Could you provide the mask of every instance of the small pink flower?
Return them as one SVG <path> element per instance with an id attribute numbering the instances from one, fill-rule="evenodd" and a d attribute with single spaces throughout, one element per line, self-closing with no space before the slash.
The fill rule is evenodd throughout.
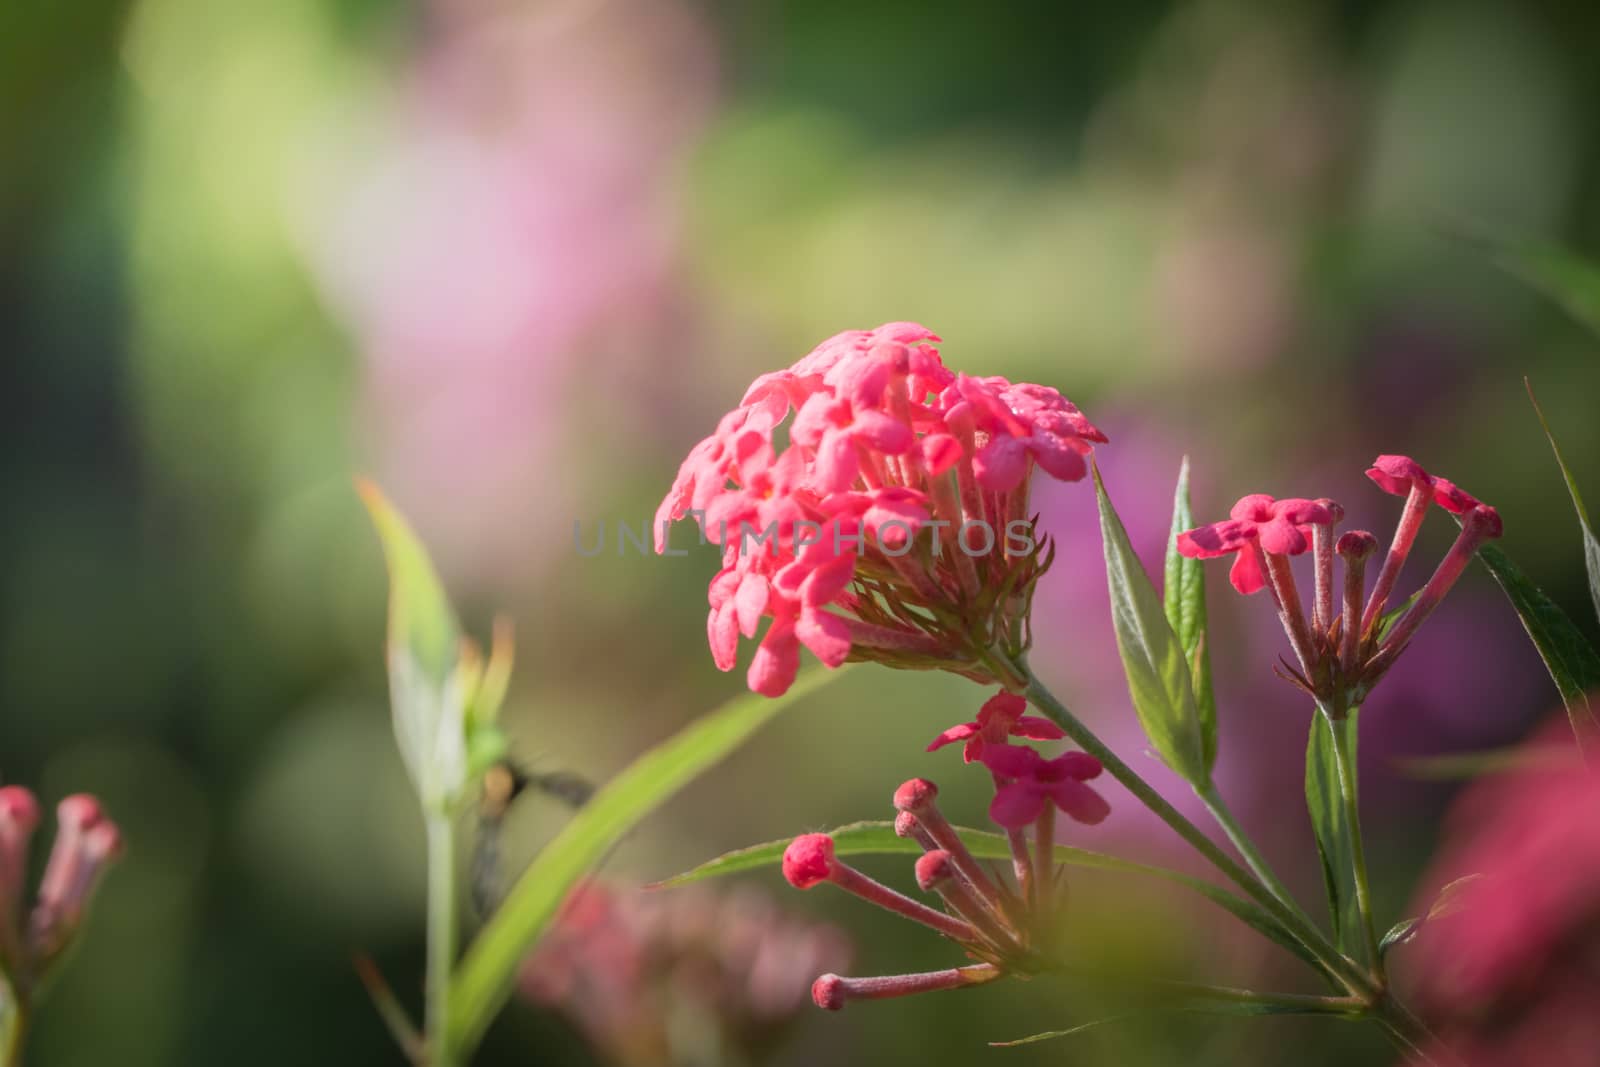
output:
<path id="1" fill-rule="evenodd" d="M 1076 821 L 1091 825 L 1100 823 L 1110 813 L 1109 805 L 1097 792 L 1083 783 L 1101 775 L 1102 767 L 1098 759 L 1081 752 L 1069 752 L 1048 761 L 1028 746 L 985 746 L 979 758 L 993 773 L 1011 781 L 999 787 L 989 809 L 990 819 L 1005 828 L 1017 829 L 1037 822 L 1050 802 Z"/>
<path id="2" fill-rule="evenodd" d="M 987 744 L 1008 744 L 1007 739 L 1013 736 L 1046 741 L 1059 740 L 1065 736 L 1064 732 L 1050 720 L 1023 714 L 1028 704 L 1021 696 L 1002 691 L 982 705 L 975 721 L 959 724 L 942 732 L 925 750 L 930 752 L 959 741 L 964 741 L 963 762 L 970 763 L 976 761 Z"/>
<path id="3" fill-rule="evenodd" d="M 1267 586 L 1266 578 L 1256 549 L 1276 555 L 1299 555 L 1311 547 L 1303 527 L 1333 521 L 1332 513 L 1324 501 L 1294 498 L 1279 500 L 1265 494 L 1253 494 L 1241 498 L 1230 511 L 1230 519 L 1182 532 L 1177 541 L 1179 553 L 1189 558 L 1208 559 L 1232 554 L 1236 557 L 1229 574 L 1232 584 L 1242 594 L 1252 594 Z"/>
<path id="4" fill-rule="evenodd" d="M 1433 502 L 1451 513 L 1459 515 L 1480 504 L 1478 500 L 1448 480 L 1429 475 L 1413 458 L 1397 455 L 1379 455 L 1366 473 L 1372 481 L 1391 494 L 1404 497 L 1419 489 L 1427 494 Z"/>

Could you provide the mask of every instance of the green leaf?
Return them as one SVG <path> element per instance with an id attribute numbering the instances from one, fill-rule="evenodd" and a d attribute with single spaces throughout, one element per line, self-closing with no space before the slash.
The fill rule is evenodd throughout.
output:
<path id="1" fill-rule="evenodd" d="M 1574 254 L 1558 245 L 1545 242 L 1529 242 L 1500 248 L 1498 258 L 1503 266 L 1566 309 L 1574 318 L 1592 332 L 1600 335 L 1600 266 Z"/>
<path id="2" fill-rule="evenodd" d="M 459 796 L 468 778 L 466 706 L 479 674 L 469 657 L 463 661 L 461 630 L 427 552 L 408 523 L 374 484 L 358 479 L 357 486 L 382 543 L 390 582 L 387 643 L 387 659 L 395 734 L 402 758 L 426 808 L 447 809 Z"/>
<path id="3" fill-rule="evenodd" d="M 1305 790 L 1308 810 L 1318 849 L 1336 942 L 1341 949 L 1349 952 L 1361 944 L 1361 930 L 1354 889 L 1352 839 L 1342 799 L 1333 729 L 1342 730 L 1351 760 L 1355 758 L 1358 708 L 1351 710 L 1344 719 L 1333 722 L 1319 710 L 1313 713 L 1307 753 Z"/>
<path id="4" fill-rule="evenodd" d="M 1203 762 L 1208 779 L 1214 766 L 1217 752 L 1216 705 L 1207 640 L 1207 609 L 1203 561 L 1183 556 L 1178 550 L 1178 535 L 1195 527 L 1189 492 L 1189 460 L 1186 455 L 1182 461 L 1174 498 L 1173 516 L 1165 563 L 1164 586 L 1164 608 L 1167 619 L 1181 645 L 1190 668 L 1201 737 Z"/>
<path id="5" fill-rule="evenodd" d="M 592 870 L 624 835 L 671 796 L 731 752 L 770 720 L 838 676 L 840 672 L 817 669 L 802 673 L 786 694 L 773 700 L 754 693 L 743 694 L 702 717 L 634 761 L 585 805 L 529 865 L 470 947 L 451 981 L 451 1013 L 446 1041 L 456 1057 L 466 1058 L 510 995 L 519 962 L 551 922 L 574 884 Z"/>
<path id="6" fill-rule="evenodd" d="M 987 1044 L 995 1048 L 1006 1048 L 1017 1047 L 1045 1041 L 1073 1036 L 1098 1027 L 1139 1017 L 1137 1012 L 1098 1019 L 1065 1029 L 1038 1033 L 1021 1038 L 1003 1041 L 992 1041 Z"/>
<path id="7" fill-rule="evenodd" d="M 1519 744 L 1494 749 L 1405 758 L 1396 761 L 1397 767 L 1407 776 L 1423 780 L 1440 781 L 1467 780 L 1492 774 L 1548 770 L 1553 771 L 1569 770 L 1583 765 L 1574 752 L 1562 745 L 1533 745 Z"/>
<path id="8" fill-rule="evenodd" d="M 1534 393 L 1530 380 L 1525 377 L 1524 382 L 1532 405 L 1551 448 L 1566 485 L 1579 521 L 1591 597 L 1597 618 L 1600 618 L 1600 541 L 1595 534 L 1574 477 L 1566 464 L 1548 423 Z"/>
<path id="9" fill-rule="evenodd" d="M 1380 954 L 1386 954 L 1392 947 L 1411 941 L 1428 922 L 1456 913 L 1464 907 L 1463 895 L 1465 889 L 1482 878 L 1482 874 L 1471 874 L 1452 881 L 1442 888 L 1425 915 L 1406 919 L 1396 924 L 1385 935 L 1380 943 Z"/>
<path id="10" fill-rule="evenodd" d="M 1315 964 L 1315 959 L 1262 908 L 1210 883 L 1168 868 L 1138 863 L 1107 854 L 1058 844 L 1054 849 L 1057 862 L 1075 867 L 1129 873 L 1159 878 L 1197 892 L 1302 959 Z M 649 888 L 670 889 L 707 879 L 779 865 L 791 838 L 782 838 L 730 852 L 654 884 Z M 913 840 L 895 835 L 892 821 L 866 821 L 849 824 L 830 831 L 837 855 L 897 855 L 920 856 L 924 850 Z M 959 827 L 956 831 L 973 855 L 981 859 L 1007 860 L 1011 855 L 1009 841 L 1001 834 Z"/>
<path id="11" fill-rule="evenodd" d="M 1123 524 L 1115 512 L 1096 465 L 1093 472 L 1099 510 L 1114 628 L 1135 711 L 1153 747 L 1171 768 L 1193 784 L 1202 787 L 1210 781 L 1204 732 L 1184 649 L 1167 618 L 1160 596 L 1133 550 Z"/>
<path id="12" fill-rule="evenodd" d="M 1600 731 L 1600 721 L 1589 694 L 1600 688 L 1600 657 L 1565 613 L 1522 573 L 1496 545 L 1486 544 L 1478 550 L 1478 557 L 1493 575 L 1512 604 L 1554 681 L 1568 712 L 1570 721 L 1585 760 L 1590 762 L 1591 750 Z"/>

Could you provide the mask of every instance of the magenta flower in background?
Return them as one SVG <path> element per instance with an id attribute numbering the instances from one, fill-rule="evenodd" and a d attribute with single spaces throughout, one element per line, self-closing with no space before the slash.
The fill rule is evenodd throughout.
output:
<path id="1" fill-rule="evenodd" d="M 386 120 L 363 125 L 391 130 L 387 138 L 351 160 L 313 233 L 312 261 L 335 312 L 349 324 L 363 357 L 365 413 L 381 480 L 404 499 L 451 571 L 478 580 L 504 582 L 542 557 L 529 543 L 568 530 L 574 513 L 564 475 L 580 457 L 568 419 L 582 409 L 574 369 L 581 365 L 592 381 L 610 378 L 602 402 L 614 409 L 647 387 L 631 372 L 644 349 L 663 359 L 659 337 L 678 316 L 676 194 L 679 164 L 706 119 L 712 99 L 714 49 L 703 19 L 677 0 L 623 0 L 599 5 L 566 0 L 535 5 L 477 5 L 435 0 L 418 57 Z"/>
<path id="2" fill-rule="evenodd" d="M 1059 726 L 1047 719 L 1025 715 L 1026 701 L 1018 695 L 1001 691 L 983 704 L 974 721 L 959 724 L 944 731 L 926 747 L 931 752 L 958 741 L 964 741 L 963 762 L 970 763 L 980 758 L 986 745 L 1007 745 L 1011 736 L 1037 740 L 1061 740 L 1066 736 Z"/>
<path id="3" fill-rule="evenodd" d="M 1521 749 L 1522 763 L 1512 772 L 1490 776 L 1470 786 L 1453 808 L 1448 821 L 1446 843 L 1424 880 L 1413 913 L 1426 915 L 1444 887 L 1452 885 L 1450 914 L 1425 922 L 1412 944 L 1397 949 L 1416 985 L 1417 996 L 1439 1028 L 1441 1037 L 1470 1066 L 1539 1064 L 1545 1067 L 1591 1065 L 1600 1042 L 1600 967 L 1600 825 L 1600 778 L 1583 767 L 1564 714 Z"/>
<path id="4" fill-rule="evenodd" d="M 694 1032 L 717 1042 L 719 1062 L 750 1062 L 776 1040 L 807 1002 L 811 981 L 818 970 L 848 965 L 852 948 L 840 930 L 782 913 L 768 895 L 746 886 L 719 893 L 699 886 L 667 892 L 644 892 L 593 881 L 582 883 L 566 901 L 556 922 L 522 966 L 520 988 L 525 997 L 570 1019 L 595 1049 L 622 1067 L 664 1067 L 683 1062 L 681 1035 Z"/>

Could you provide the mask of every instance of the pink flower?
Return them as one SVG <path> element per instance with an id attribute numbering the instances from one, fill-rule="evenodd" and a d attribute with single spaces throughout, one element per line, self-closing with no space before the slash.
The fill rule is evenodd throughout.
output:
<path id="1" fill-rule="evenodd" d="M 1600 942 L 1600 832 L 1600 778 L 1584 768 L 1565 715 L 1523 748 L 1512 771 L 1486 776 L 1468 787 L 1450 814 L 1446 842 L 1425 879 L 1411 914 L 1430 915 L 1411 944 L 1396 951 L 1415 977 L 1417 995 L 1455 1058 L 1472 1066 L 1535 1063 L 1559 1067 L 1593 1064 L 1600 1030 L 1593 1008 L 1600 993 L 1600 976 L 1592 964 Z M 1434 911 L 1447 885 L 1447 907 Z"/>
<path id="2" fill-rule="evenodd" d="M 1451 513 L 1459 515 L 1480 504 L 1478 500 L 1448 480 L 1431 476 L 1413 458 L 1397 455 L 1379 455 L 1366 473 L 1372 481 L 1391 494 L 1405 497 L 1418 490 L 1428 495 L 1432 501 Z"/>
<path id="3" fill-rule="evenodd" d="M 1028 746 L 984 746 L 980 760 L 995 774 L 1013 780 L 999 787 L 989 809 L 990 819 L 1005 828 L 1016 829 L 1036 822 L 1051 803 L 1077 821 L 1092 825 L 1101 822 L 1109 813 L 1109 806 L 1100 795 L 1084 783 L 1100 775 L 1103 769 L 1098 759 L 1081 752 L 1069 752 L 1048 761 Z"/>
<path id="4" fill-rule="evenodd" d="M 1367 473 L 1383 490 L 1407 497 L 1406 507 L 1377 579 L 1364 603 L 1366 563 L 1378 544 L 1370 533 L 1352 530 L 1335 541 L 1332 533 L 1345 511 L 1333 500 L 1277 500 L 1265 495 L 1244 496 L 1233 508 L 1230 519 L 1180 533 L 1177 550 L 1188 558 L 1236 557 L 1230 575 L 1234 587 L 1246 595 L 1267 588 L 1299 664 L 1280 673 L 1312 696 L 1331 715 L 1339 717 L 1360 704 L 1393 663 L 1485 542 L 1502 534 L 1499 513 L 1445 479 L 1433 477 L 1407 456 L 1381 455 Z M 1404 613 L 1388 627 L 1382 625 L 1385 606 L 1431 502 L 1458 516 L 1461 535 Z M 1289 559 L 1314 546 L 1315 601 L 1312 619 L 1307 621 Z M 1334 557 L 1343 558 L 1346 570 L 1341 599 L 1342 613 L 1335 617 Z"/>
<path id="5" fill-rule="evenodd" d="M 1232 554 L 1236 557 L 1229 574 L 1232 584 L 1242 594 L 1253 594 L 1267 585 L 1256 547 L 1269 554 L 1299 555 L 1311 546 L 1303 527 L 1332 521 L 1332 514 L 1325 501 L 1294 498 L 1279 500 L 1264 494 L 1253 494 L 1241 498 L 1230 511 L 1230 519 L 1180 533 L 1178 540 L 1179 552 L 1189 558 L 1207 559 Z"/>
<path id="6" fill-rule="evenodd" d="M 1048 719 L 1024 715 L 1027 705 L 1023 697 L 1002 691 L 982 705 L 975 721 L 959 724 L 942 732 L 926 749 L 930 752 L 959 741 L 965 741 L 962 760 L 967 764 L 976 761 L 987 744 L 1007 744 L 1010 736 L 1049 741 L 1064 738 L 1064 732 Z"/>
<path id="7" fill-rule="evenodd" d="M 79 934 L 94 892 L 109 865 L 122 854 L 121 832 L 106 816 L 97 799 L 84 793 L 68 796 L 58 804 L 58 830 L 30 913 L 24 899 L 28 846 L 41 814 L 32 793 L 19 786 L 0 787 L 0 963 L 15 980 L 38 981 Z"/>
<path id="8" fill-rule="evenodd" d="M 670 523 L 693 514 L 707 539 L 722 547 L 724 567 L 709 587 L 708 639 L 717 667 L 729 671 L 736 662 L 739 637 L 753 638 L 763 617 L 770 621 L 746 676 L 751 689 L 776 697 L 792 684 L 804 645 L 829 668 L 855 658 L 906 667 L 949 669 L 984 682 L 1026 648 L 1029 592 L 1051 559 L 1029 516 L 1026 481 L 1035 464 L 1060 480 L 1081 480 L 1092 445 L 1107 439 L 1073 404 L 1048 387 L 956 374 L 942 365 L 933 332 L 915 323 L 890 323 L 871 331 L 848 331 L 825 341 L 791 368 L 760 376 L 712 435 L 693 447 L 656 514 L 655 547 L 665 553 Z M 787 447 L 779 452 L 776 433 L 792 411 Z"/>

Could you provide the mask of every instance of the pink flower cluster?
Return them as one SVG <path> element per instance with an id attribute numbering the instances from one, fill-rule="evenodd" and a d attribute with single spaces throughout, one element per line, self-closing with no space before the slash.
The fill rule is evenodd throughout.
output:
<path id="1" fill-rule="evenodd" d="M 950 371 L 941 361 L 935 333 L 915 323 L 891 323 L 869 331 L 847 331 L 827 340 L 789 369 L 760 376 L 712 434 L 692 449 L 656 514 L 656 550 L 666 552 L 669 524 L 692 514 L 705 537 L 723 549 L 723 568 L 709 586 L 708 641 L 719 669 L 734 667 L 739 636 L 754 637 L 764 616 L 771 620 L 748 670 L 749 687 L 770 697 L 786 692 L 797 671 L 802 644 L 830 668 L 856 658 L 910 667 L 942 667 L 988 682 L 997 675 L 985 654 L 997 643 L 1014 652 L 1026 647 L 1028 598 L 1047 562 L 1027 511 L 1028 478 L 1035 464 L 1062 481 L 1083 479 L 1093 444 L 1107 438 L 1054 388 Z M 792 410 L 786 448 L 776 434 Z"/>
<path id="2" fill-rule="evenodd" d="M 1414 913 L 1428 916 L 1403 961 L 1415 979 L 1415 992 L 1451 1053 L 1449 1061 L 1470 1065 L 1539 1064 L 1548 1067 L 1588 1067 L 1600 1045 L 1600 968 L 1600 825 L 1600 777 L 1583 766 L 1565 715 L 1522 749 L 1514 771 L 1485 777 L 1468 788 L 1449 816 L 1447 843 L 1423 883 Z"/>
<path id="3" fill-rule="evenodd" d="M 1365 592 L 1365 563 L 1378 547 L 1377 538 L 1365 531 L 1349 531 L 1334 541 L 1333 533 L 1345 510 L 1332 500 L 1280 499 L 1257 493 L 1240 499 L 1226 520 L 1180 533 L 1177 549 L 1188 558 L 1235 557 L 1229 577 L 1237 591 L 1248 595 L 1266 589 L 1275 605 L 1299 665 L 1289 670 L 1292 681 L 1339 714 L 1358 704 L 1393 663 L 1486 541 L 1501 536 L 1502 526 L 1498 513 L 1448 480 L 1430 475 L 1415 461 L 1402 455 L 1381 455 L 1366 473 L 1384 491 L 1406 498 L 1404 511 L 1369 597 Z M 1431 503 L 1454 515 L 1462 526 L 1457 540 L 1429 580 L 1396 619 L 1385 618 L 1385 609 Z M 1313 614 L 1307 619 L 1289 560 L 1310 550 L 1315 558 Z M 1334 590 L 1334 555 L 1346 562 L 1342 595 Z"/>
<path id="4" fill-rule="evenodd" d="M 915 840 L 924 850 L 914 866 L 919 888 L 939 895 L 944 909 L 931 907 L 880 883 L 838 859 L 833 839 L 824 833 L 803 834 L 792 842 L 783 856 L 783 874 L 794 887 L 806 890 L 827 881 L 884 909 L 917 922 L 958 943 L 975 963 L 933 972 L 861 978 L 825 974 L 813 984 L 813 1000 L 823 1009 L 838 1010 L 851 1000 L 887 998 L 983 983 L 1010 973 L 1035 973 L 1047 967 L 1063 896 L 1054 852 L 1057 811 L 1087 825 L 1101 822 L 1110 811 L 1106 801 L 1086 783 L 1102 773 L 1099 761 L 1079 751 L 1047 759 L 1031 747 L 1010 744 L 1014 735 L 1051 741 L 1063 735 L 1051 721 L 1023 716 L 1026 704 L 1020 697 L 1003 692 L 985 703 L 976 720 L 944 731 L 928 749 L 965 740 L 965 762 L 982 762 L 994 778 L 996 793 L 988 814 L 1006 831 L 1016 883 L 1015 890 L 976 857 L 937 806 L 937 786 L 922 778 L 906 781 L 895 791 L 896 834 Z M 1035 832 L 1031 843 L 1024 831 L 1031 826 Z"/>
<path id="5" fill-rule="evenodd" d="M 24 908 L 29 845 L 41 818 L 38 803 L 31 792 L 19 786 L 0 787 L 0 963 L 16 994 L 24 999 L 80 931 L 93 893 L 108 865 L 122 853 L 119 829 L 105 816 L 98 800 L 79 793 L 63 799 L 57 807 L 58 830 L 31 912 Z"/>
<path id="6" fill-rule="evenodd" d="M 529 1000 L 568 1016 L 608 1062 L 637 1067 L 652 1067 L 679 1062 L 674 1039 L 686 1030 L 715 1038 L 722 1055 L 737 1062 L 750 1062 L 805 1005 L 810 980 L 818 969 L 847 965 L 852 951 L 847 938 L 837 929 L 783 914 L 768 895 L 746 887 L 722 894 L 698 886 L 668 894 L 631 891 L 590 880 L 575 888 L 553 925 L 521 967 L 520 990 Z"/>

